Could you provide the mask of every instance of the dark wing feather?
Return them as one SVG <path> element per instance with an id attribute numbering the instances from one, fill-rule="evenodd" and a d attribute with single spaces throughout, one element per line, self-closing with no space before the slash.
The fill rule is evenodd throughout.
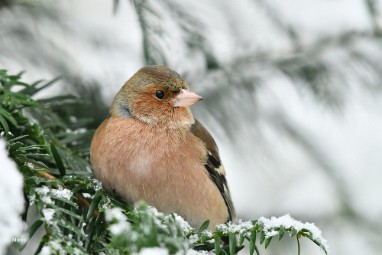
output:
<path id="1" fill-rule="evenodd" d="M 228 209 L 229 217 L 226 221 L 231 221 L 235 219 L 236 216 L 230 193 L 226 179 L 225 174 L 224 168 L 219 157 L 218 148 L 213 138 L 200 122 L 195 119 L 195 123 L 191 127 L 191 132 L 205 143 L 207 150 L 208 154 L 207 159 L 205 165 L 204 165 L 210 178 L 219 190 L 223 198 Z"/>

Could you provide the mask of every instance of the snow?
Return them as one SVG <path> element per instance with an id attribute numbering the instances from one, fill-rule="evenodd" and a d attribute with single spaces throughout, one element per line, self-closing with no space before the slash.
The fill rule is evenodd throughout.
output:
<path id="1" fill-rule="evenodd" d="M 193 228 L 190 226 L 188 222 L 183 219 L 180 215 L 174 213 L 174 215 L 175 219 L 178 224 L 182 229 L 184 233 L 188 233 L 188 232 L 192 231 Z"/>
<path id="2" fill-rule="evenodd" d="M 75 255 L 79 255 L 84 253 L 83 252 L 77 248 L 74 248 L 73 254 Z"/>
<path id="3" fill-rule="evenodd" d="M 210 238 L 213 236 L 212 232 L 207 229 L 205 230 L 204 230 L 199 234 L 202 236 L 204 236 Z"/>
<path id="4" fill-rule="evenodd" d="M 35 190 L 36 192 L 39 196 L 42 202 L 44 202 L 46 204 L 54 204 L 54 203 L 50 197 L 49 198 L 48 194 L 50 190 L 48 187 L 44 186 L 42 187 L 36 188 Z"/>
<path id="5" fill-rule="evenodd" d="M 242 234 L 242 233 L 246 232 L 254 227 L 254 226 L 251 221 L 243 221 L 240 219 L 236 222 L 238 223 L 229 222 L 226 224 L 217 225 L 217 230 L 221 231 L 226 234 L 229 233 L 238 233 Z"/>
<path id="6" fill-rule="evenodd" d="M 112 223 L 109 227 L 109 231 L 110 229 L 111 234 L 115 235 L 119 235 L 128 230 L 130 226 L 130 224 L 129 223 L 125 221 L 126 222 L 120 222 L 113 224 Z"/>
<path id="7" fill-rule="evenodd" d="M 212 252 L 210 253 L 206 251 L 200 250 L 202 251 L 198 251 L 191 249 L 190 249 L 186 251 L 185 255 L 202 255 L 215 254 Z M 177 253 L 177 255 L 181 255 L 181 254 L 183 255 L 183 253 Z"/>
<path id="8" fill-rule="evenodd" d="M 278 235 L 278 231 L 274 230 L 270 230 L 272 231 L 268 231 L 265 235 L 266 238 L 268 238 Z"/>
<path id="9" fill-rule="evenodd" d="M 51 198 L 50 196 L 52 195 L 58 198 L 70 200 L 73 194 L 70 190 L 64 188 L 56 189 L 50 189 L 50 188 L 46 186 L 43 186 L 35 189 L 36 192 L 39 196 L 41 200 L 42 201 L 47 205 L 54 204 L 54 202 Z M 32 204 L 34 202 L 35 198 L 35 197 L 33 194 L 30 198 Z"/>
<path id="10" fill-rule="evenodd" d="M 85 198 L 92 199 L 93 197 L 91 194 L 87 193 L 82 193 L 83 197 Z"/>
<path id="11" fill-rule="evenodd" d="M 306 218 L 322 220 L 325 236 L 332 235 L 332 246 L 337 246 L 337 253 L 347 254 L 349 249 L 348 236 L 353 236 L 353 253 L 371 254 L 369 241 L 370 231 L 360 229 L 344 220 L 333 222 L 340 217 L 341 210 L 335 184 L 302 152 L 281 135 L 270 129 L 259 140 L 253 124 L 261 121 L 251 122 L 239 117 L 232 119 L 248 130 L 236 130 L 235 140 L 240 141 L 243 150 L 235 146 L 230 139 L 217 141 L 222 155 L 235 205 L 239 216 L 248 219 L 256 218 L 263 214 L 272 215 L 287 211 Z M 322 151 L 341 172 L 344 184 L 349 188 L 350 198 L 356 210 L 366 214 L 369 219 L 377 219 L 382 210 L 382 203 L 377 203 L 380 192 L 380 154 L 382 142 L 379 133 L 381 126 L 381 107 L 377 105 L 369 108 L 358 104 L 359 97 L 355 97 L 344 122 L 322 118 L 326 114 L 315 110 L 309 110 L 311 102 L 304 103 L 304 96 L 293 97 L 282 88 L 293 91 L 280 79 L 278 87 L 269 83 L 259 89 L 257 99 L 277 103 L 274 108 L 285 110 L 289 118 L 294 119 L 302 131 L 307 130 L 313 141 L 321 143 Z M 94 55 L 94 48 L 80 41 L 74 36 L 68 36 L 56 29 L 37 22 L 32 22 L 25 17 L 4 15 L 13 24 L 24 21 L 26 27 L 34 27 L 45 34 L 50 34 L 53 41 L 52 45 L 60 45 L 67 55 L 78 60 L 72 68 L 82 73 L 85 80 L 103 80 L 105 85 L 103 92 L 110 100 L 124 80 L 141 66 L 141 36 L 136 20 L 136 16 L 126 1 L 121 3 L 116 15 L 104 10 L 111 10 L 112 3 L 98 0 L 93 11 L 89 13 L 89 3 L 73 1 L 61 11 L 83 30 L 95 30 L 99 34 L 104 34 L 106 39 L 116 43 L 98 49 L 99 54 Z M 211 42 L 220 59 L 229 60 L 242 46 L 235 43 L 236 36 L 239 40 L 245 35 L 244 39 L 257 47 L 258 51 L 284 48 L 285 40 L 275 39 L 275 29 L 266 29 L 262 16 L 252 14 L 251 9 L 258 9 L 251 0 L 243 0 L 233 3 L 216 1 L 184 1 L 185 3 L 199 5 L 198 13 L 208 21 L 207 27 L 216 28 L 209 31 L 212 36 Z M 276 8 L 281 18 L 303 29 L 300 38 L 304 42 L 313 38 L 347 30 L 365 29 L 369 27 L 369 22 L 363 1 L 348 1 L 344 0 L 330 1 L 296 0 L 291 1 L 273 0 L 268 3 Z M 17 71 L 21 69 L 26 70 L 31 80 L 56 76 L 58 72 L 22 59 L 5 57 L 1 61 Z M 211 124 L 211 131 L 216 133 L 225 123 L 215 122 L 210 114 L 206 125 Z M 16 49 L 17 56 L 26 56 L 25 48 L 17 42 L 14 46 L 4 49 Z M 232 23 L 238 31 L 235 37 L 227 38 L 226 29 L 230 29 Z M 49 45 L 43 43 L 47 40 L 39 40 L 47 50 L 43 54 L 55 56 L 55 51 L 49 51 Z M 196 66 L 193 61 L 185 61 L 183 54 L 176 54 L 185 65 Z M 345 231 L 340 236 L 338 232 L 338 223 Z M 270 144 L 271 153 L 263 149 Z M 273 92 L 281 98 L 272 97 Z M 268 92 L 265 87 L 275 89 Z M 247 33 L 255 29 L 257 33 Z M 363 99 L 373 99 L 363 95 Z M 256 110 L 264 108 L 261 104 Z M 8 40 L 4 40 L 4 44 L 9 44 Z M 235 108 L 242 109 L 240 104 Z M 296 105 L 293 101 L 302 103 Z M 109 59 L 116 60 L 109 63 Z"/>
<path id="12" fill-rule="evenodd" d="M 41 250 L 39 254 L 40 255 L 49 255 L 53 254 L 51 252 L 51 250 L 49 246 L 44 246 Z"/>
<path id="13" fill-rule="evenodd" d="M 41 201 L 45 203 L 46 204 L 54 204 L 54 203 L 51 199 L 50 197 L 46 196 L 42 197 L 41 196 Z"/>
<path id="14" fill-rule="evenodd" d="M 53 189 L 52 188 L 51 193 L 57 197 L 65 199 L 70 200 L 71 196 L 72 198 L 73 193 L 68 189 Z"/>
<path id="15" fill-rule="evenodd" d="M 62 251 L 63 248 L 61 244 L 58 242 L 54 240 L 49 242 L 49 246 L 55 251 Z"/>
<path id="16" fill-rule="evenodd" d="M 107 222 L 111 223 L 109 227 L 111 234 L 115 235 L 119 235 L 126 231 L 130 229 L 130 224 L 127 220 L 126 216 L 125 216 L 120 208 L 110 208 L 112 209 L 107 209 L 105 212 L 105 218 Z"/>
<path id="17" fill-rule="evenodd" d="M 294 228 L 298 231 L 301 231 L 299 230 L 303 229 L 303 223 L 300 222 L 295 220 L 288 215 L 283 215 L 285 216 L 277 217 L 271 217 L 270 219 L 263 217 L 260 218 L 259 221 L 260 222 L 264 224 L 264 226 L 265 230 L 269 230 L 269 229 L 282 227 L 287 228 Z"/>
<path id="18" fill-rule="evenodd" d="M 113 208 L 106 210 L 105 215 L 105 217 L 106 221 L 110 222 L 114 220 L 121 221 L 122 221 L 126 220 L 126 216 L 125 216 L 120 208 Z"/>
<path id="19" fill-rule="evenodd" d="M 44 222 L 45 220 L 47 224 L 53 224 L 52 220 L 55 212 L 55 210 L 50 208 L 44 208 L 42 211 L 44 217 L 43 218 Z"/>
<path id="20" fill-rule="evenodd" d="M 31 195 L 29 197 L 29 206 L 31 206 L 35 203 L 36 199 L 36 198 L 35 194 Z"/>
<path id="21" fill-rule="evenodd" d="M 97 191 L 102 188 L 102 182 L 101 182 L 98 180 L 93 178 L 92 181 L 95 186 L 95 190 Z M 90 171 L 88 172 L 92 172 L 92 171 L 91 169 L 86 169 Z"/>
<path id="22" fill-rule="evenodd" d="M 45 186 L 41 186 L 43 187 L 36 188 L 35 191 L 40 195 L 46 195 L 48 194 L 50 190 L 49 187 Z"/>
<path id="23" fill-rule="evenodd" d="M 264 225 L 264 230 L 267 237 L 277 236 L 278 232 L 274 230 L 282 227 L 286 229 L 294 228 L 298 232 L 303 229 L 308 230 L 312 235 L 312 239 L 317 241 L 328 251 L 328 245 L 326 240 L 322 237 L 321 232 L 314 224 L 309 222 L 303 223 L 297 220 L 293 219 L 290 215 L 286 214 L 286 215 L 279 217 L 272 217 L 269 219 L 262 216 L 257 222 Z"/>
<path id="24" fill-rule="evenodd" d="M 168 249 L 156 247 L 151 247 L 153 248 L 144 248 L 138 253 L 135 255 L 168 255 L 169 253 Z"/>
<path id="25" fill-rule="evenodd" d="M 26 162 L 25 165 L 30 168 L 33 169 L 35 168 L 34 164 L 30 162 Z"/>
<path id="26" fill-rule="evenodd" d="M 256 224 L 263 226 L 263 230 L 266 238 L 270 238 L 279 234 L 278 229 L 282 227 L 282 228 L 290 230 L 293 229 L 298 232 L 304 229 L 310 232 L 312 239 L 318 242 L 327 251 L 329 250 L 328 245 L 326 240 L 322 237 L 321 232 L 314 224 L 309 222 L 303 223 L 297 220 L 293 219 L 290 215 L 286 214 L 286 215 L 279 217 L 272 217 L 269 219 L 264 217 L 260 217 Z M 235 223 L 230 222 L 226 224 L 221 224 L 216 227 L 217 231 L 220 231 L 225 234 L 231 233 L 238 234 L 242 235 L 243 234 L 249 238 L 251 231 L 255 226 L 251 221 L 245 221 L 239 220 Z"/>
<path id="27" fill-rule="evenodd" d="M 11 242 L 13 238 L 17 238 L 23 229 L 23 223 L 20 216 L 24 209 L 23 182 L 23 178 L 18 170 L 16 165 L 8 156 L 8 152 L 6 148 L 6 144 L 4 140 L 0 138 L 0 163 L 2 172 L 2 176 L 0 179 L 0 201 L 2 201 L 0 204 L 0 231 L 1 235 L 0 242 L 0 254 L 4 254 L 7 247 Z"/>

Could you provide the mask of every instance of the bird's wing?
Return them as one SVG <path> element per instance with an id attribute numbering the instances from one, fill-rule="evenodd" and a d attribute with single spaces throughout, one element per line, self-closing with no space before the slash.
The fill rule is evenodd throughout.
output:
<path id="1" fill-rule="evenodd" d="M 228 221 L 234 220 L 236 216 L 229 189 L 227 183 L 225 175 L 225 171 L 220 159 L 217 146 L 214 140 L 210 134 L 206 129 L 200 122 L 195 119 L 195 123 L 191 127 L 191 132 L 205 143 L 207 150 L 208 155 L 206 163 L 204 165 L 207 171 L 210 178 L 219 190 L 223 198 L 228 209 L 229 217 Z"/>

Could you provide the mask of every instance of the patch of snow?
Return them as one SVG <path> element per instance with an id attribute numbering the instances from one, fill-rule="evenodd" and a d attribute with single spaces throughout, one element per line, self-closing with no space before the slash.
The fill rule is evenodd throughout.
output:
<path id="1" fill-rule="evenodd" d="M 106 221 L 111 223 L 109 227 L 109 231 L 110 231 L 112 235 L 119 235 L 126 231 L 130 229 L 130 224 L 127 220 L 126 216 L 125 216 L 120 208 L 110 208 L 112 209 L 107 209 L 105 212 L 105 217 Z"/>
<path id="2" fill-rule="evenodd" d="M 91 194 L 87 193 L 82 193 L 83 197 L 86 198 L 92 199 L 93 197 Z"/>
<path id="3" fill-rule="evenodd" d="M 117 222 L 119 223 L 115 223 L 109 226 L 109 229 L 112 235 L 119 235 L 123 233 L 127 230 L 128 230 L 130 226 L 128 222 Z"/>
<path id="4" fill-rule="evenodd" d="M 258 221 L 264 225 L 264 229 L 265 231 L 269 230 L 273 228 L 277 228 L 281 227 L 288 228 L 293 228 L 299 231 L 303 229 L 304 225 L 303 223 L 294 219 L 289 215 L 288 214 L 280 217 L 271 217 L 270 219 L 263 217 L 261 217 Z"/>
<path id="5" fill-rule="evenodd" d="M 62 248 L 63 249 L 60 243 L 54 240 L 49 242 L 49 246 L 54 250 L 52 251 L 58 251 L 60 255 L 62 250 L 63 252 Z"/>
<path id="6" fill-rule="evenodd" d="M 151 213 L 152 214 L 156 217 L 163 217 L 163 213 L 159 212 L 156 208 L 151 206 L 147 206 L 147 212 Z M 140 202 L 138 202 L 138 204 L 135 206 L 136 208 L 140 206 L 139 205 Z M 139 209 L 134 209 L 137 210 Z"/>
<path id="7" fill-rule="evenodd" d="M 31 169 L 34 169 L 35 168 L 33 163 L 29 162 L 26 162 L 25 165 Z"/>
<path id="8" fill-rule="evenodd" d="M 36 188 L 35 191 L 40 195 L 47 195 L 49 193 L 50 189 L 50 188 L 46 186 L 41 186 L 43 187 Z"/>
<path id="9" fill-rule="evenodd" d="M 165 248 L 153 247 L 151 248 L 142 248 L 140 252 L 135 254 L 136 255 L 168 255 L 169 253 L 169 251 Z"/>
<path id="10" fill-rule="evenodd" d="M 74 248 L 73 253 L 74 255 L 78 255 L 83 254 L 83 252 L 77 248 Z"/>
<path id="11" fill-rule="evenodd" d="M 210 238 L 213 236 L 211 231 L 207 229 L 205 231 L 204 229 L 201 233 L 201 236 L 204 236 Z"/>
<path id="12" fill-rule="evenodd" d="M 29 206 L 31 206 L 35 203 L 36 199 L 36 197 L 34 193 L 33 195 L 29 196 Z"/>
<path id="13" fill-rule="evenodd" d="M 95 186 L 95 190 L 97 191 L 102 188 L 102 182 L 100 182 L 100 181 L 96 179 L 92 179 L 92 181 Z M 90 169 L 87 169 L 90 173 L 91 172 L 91 168 L 90 171 L 88 170 Z"/>
<path id="14" fill-rule="evenodd" d="M 43 196 L 42 198 L 41 196 L 41 201 L 45 203 L 46 204 L 54 204 L 54 203 L 50 197 L 48 196 Z"/>
<path id="15" fill-rule="evenodd" d="M 51 249 L 49 246 L 44 246 L 41 250 L 39 254 L 40 255 L 50 255 L 52 254 Z"/>
<path id="16" fill-rule="evenodd" d="M 266 233 L 265 237 L 268 238 L 278 235 L 278 231 L 274 230 L 273 230 L 266 232 Z"/>
<path id="17" fill-rule="evenodd" d="M 286 215 L 279 217 L 271 217 L 270 219 L 262 217 L 257 221 L 263 224 L 265 233 L 267 237 L 276 236 L 278 233 L 275 229 L 282 227 L 286 229 L 293 228 L 298 232 L 303 229 L 305 229 L 311 232 L 313 240 L 317 241 L 328 251 L 328 245 L 326 240 L 322 237 L 320 229 L 317 228 L 314 223 L 308 223 L 310 222 L 303 223 L 297 220 L 293 219 L 290 215 L 286 214 Z"/>
<path id="18" fill-rule="evenodd" d="M 73 193 L 68 189 L 53 189 L 52 188 L 51 193 L 57 197 L 62 198 L 69 200 L 70 200 L 71 196 L 72 198 Z"/>
<path id="19" fill-rule="evenodd" d="M 42 211 L 44 217 L 43 218 L 44 221 L 48 224 L 53 224 L 52 220 L 55 212 L 55 210 L 50 208 L 44 208 Z"/>
<path id="20" fill-rule="evenodd" d="M 105 211 L 105 218 L 107 222 L 110 222 L 114 220 L 118 221 L 122 221 L 126 220 L 126 216 L 125 216 L 120 208 L 114 207 L 116 208 L 112 208 Z"/>
<path id="21" fill-rule="evenodd" d="M 191 232 L 193 228 L 189 225 L 190 224 L 179 215 L 174 213 L 175 220 L 185 233 L 187 233 Z"/>
<path id="22" fill-rule="evenodd" d="M 191 249 L 190 249 L 186 251 L 185 255 L 202 255 L 215 254 L 211 252 L 212 253 L 210 253 L 206 251 L 200 250 L 202 251 L 198 251 Z M 183 255 L 183 253 L 178 252 L 177 255 Z"/>
<path id="23" fill-rule="evenodd" d="M 254 226 L 251 221 L 242 221 L 240 218 L 237 223 L 229 222 L 226 224 L 221 224 L 216 226 L 217 230 L 221 231 L 224 233 L 239 233 L 241 234 L 248 231 L 249 230 L 254 227 Z"/>
<path id="24" fill-rule="evenodd" d="M 54 204 L 54 202 L 49 195 L 53 195 L 59 198 L 64 199 L 70 200 L 73 194 L 70 190 L 61 188 L 62 189 L 50 189 L 50 188 L 46 186 L 43 186 L 35 189 L 36 193 L 40 196 L 41 201 L 48 205 L 53 204 Z M 35 197 L 32 196 L 34 196 L 33 194 L 30 198 L 31 201 L 35 200 Z"/>
<path id="25" fill-rule="evenodd" d="M 23 229 L 23 223 L 20 216 L 24 209 L 23 182 L 23 178 L 16 165 L 8 156 L 8 152 L 6 148 L 6 144 L 4 140 L 0 138 L 0 163 L 2 171 L 2 176 L 0 179 L 0 201 L 4 201 L 0 205 L 0 215 L 2 216 L 0 219 L 0 231 L 1 235 L 0 242 L 0 254 L 4 254 L 7 247 L 12 241 L 12 238 L 17 238 Z"/>
<path id="26" fill-rule="evenodd" d="M 192 243 L 198 242 L 196 241 L 200 239 L 199 238 L 198 234 L 193 234 L 189 236 L 188 240 Z"/>
<path id="27" fill-rule="evenodd" d="M 43 186 L 35 189 L 36 193 L 40 196 L 41 201 L 45 203 L 46 204 L 54 204 L 54 203 L 50 197 L 48 195 L 50 191 L 50 188 L 46 186 Z"/>

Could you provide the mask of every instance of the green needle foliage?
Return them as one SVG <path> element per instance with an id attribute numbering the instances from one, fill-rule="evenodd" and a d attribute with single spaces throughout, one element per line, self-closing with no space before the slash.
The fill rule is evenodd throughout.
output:
<path id="1" fill-rule="evenodd" d="M 16 162 L 24 178 L 24 188 L 26 203 L 23 219 L 27 221 L 28 211 L 33 210 L 39 215 L 28 227 L 26 233 L 30 239 L 40 228 L 44 228 L 44 233 L 34 251 L 35 254 L 85 254 L 103 252 L 110 254 L 133 254 L 148 248 L 159 247 L 166 250 L 169 254 L 205 254 L 209 251 L 213 251 L 217 254 L 234 254 L 248 244 L 250 254 L 259 254 L 259 246 L 268 247 L 275 235 L 282 239 L 285 233 L 297 239 L 305 237 L 316 243 L 326 253 L 328 248 L 315 227 L 295 221 L 288 216 L 284 216 L 291 224 L 282 221 L 275 225 L 273 221 L 263 218 L 250 222 L 230 223 L 218 226 L 214 232 L 208 231 L 208 221 L 197 230 L 191 227 L 179 216 L 174 214 L 166 215 L 144 204 L 138 204 L 134 208 L 115 197 L 109 195 L 93 177 L 88 159 L 89 143 L 92 131 L 85 128 L 87 122 L 76 117 L 75 110 L 84 103 L 72 95 L 57 96 L 39 100 L 34 99 L 35 94 L 56 82 L 37 82 L 30 84 L 21 81 L 21 74 L 9 75 L 6 70 L 0 70 L 0 127 L 1 135 L 7 142 L 10 157 Z M 21 251 L 26 245 L 14 244 Z"/>

